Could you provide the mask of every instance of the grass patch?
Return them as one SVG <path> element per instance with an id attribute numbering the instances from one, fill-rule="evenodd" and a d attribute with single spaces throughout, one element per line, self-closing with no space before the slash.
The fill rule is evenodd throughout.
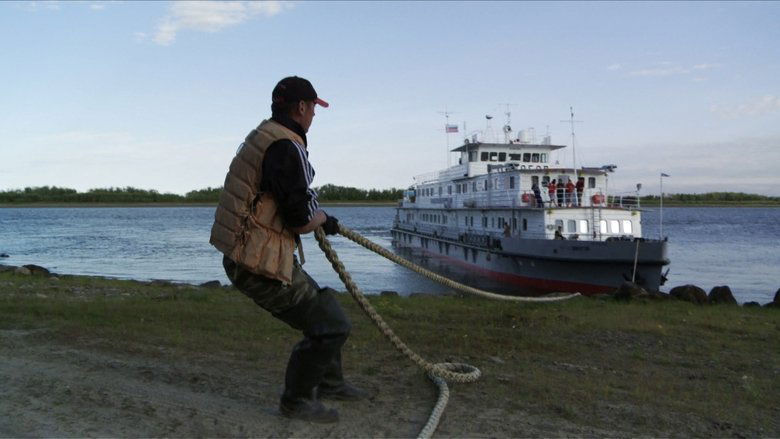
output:
<path id="1" fill-rule="evenodd" d="M 684 434 L 689 425 L 705 426 L 691 431 L 699 433 L 713 427 L 712 435 L 726 434 L 721 426 L 732 426 L 743 434 L 764 435 L 779 431 L 776 407 L 780 406 L 780 312 L 774 309 L 727 306 L 700 306 L 674 301 L 626 303 L 580 298 L 565 302 L 545 304 L 517 304 L 470 298 L 440 297 L 373 297 L 369 300 L 400 337 L 417 352 L 431 361 L 456 361 L 470 363 L 482 369 L 484 378 L 474 385 L 498 404 L 516 410 L 555 416 L 596 428 L 608 428 L 618 420 L 636 430 Z M 216 356 L 247 365 L 260 360 L 283 363 L 299 335 L 234 290 L 224 288 L 208 289 L 186 286 L 152 286 L 135 282 L 65 276 L 59 280 L 0 273 L 0 330 L 43 329 L 40 336 L 68 343 L 87 343 L 101 349 L 190 358 Z M 354 331 L 344 348 L 345 362 L 352 373 L 368 377 L 397 376 L 398 372 L 412 373 L 414 367 L 391 347 L 346 294 L 339 298 L 353 321 Z"/>

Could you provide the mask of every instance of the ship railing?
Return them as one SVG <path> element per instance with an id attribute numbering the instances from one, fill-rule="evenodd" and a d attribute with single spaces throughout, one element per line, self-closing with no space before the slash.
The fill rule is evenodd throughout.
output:
<path id="1" fill-rule="evenodd" d="M 640 202 L 640 198 L 636 192 L 628 192 L 626 193 L 619 193 L 607 196 L 607 206 L 612 207 L 632 209 L 638 209 L 641 207 Z"/>

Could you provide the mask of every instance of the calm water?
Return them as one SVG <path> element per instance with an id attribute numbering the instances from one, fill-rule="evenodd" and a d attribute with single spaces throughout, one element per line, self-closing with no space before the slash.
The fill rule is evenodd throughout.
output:
<path id="1" fill-rule="evenodd" d="M 212 207 L 111 208 L 0 208 L 0 253 L 8 253 L 11 257 L 0 259 L 0 263 L 15 265 L 34 263 L 59 273 L 95 275 L 144 280 L 161 279 L 195 283 L 216 280 L 228 283 L 221 266 L 221 255 L 207 243 L 214 211 Z M 729 285 L 740 302 L 755 300 L 761 303 L 769 302 L 780 285 L 780 208 L 665 208 L 664 213 L 664 234 L 669 236 L 670 274 L 664 290 L 690 282 L 707 290 L 716 285 Z M 414 292 L 442 292 L 444 288 L 392 263 L 342 238 L 331 240 L 340 257 L 364 291 L 374 293 L 384 290 L 393 290 L 403 294 Z M 346 225 L 383 246 L 390 248 L 389 230 L 394 213 L 392 207 L 329 207 L 328 211 Z M 323 286 L 343 287 L 311 235 L 306 235 L 303 242 L 307 261 L 304 268 Z M 643 228 L 645 237 L 658 237 L 659 212 L 653 208 L 643 214 Z"/>

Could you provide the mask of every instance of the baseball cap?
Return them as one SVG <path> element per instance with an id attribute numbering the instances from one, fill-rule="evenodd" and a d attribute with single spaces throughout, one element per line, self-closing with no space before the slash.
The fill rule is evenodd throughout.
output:
<path id="1" fill-rule="evenodd" d="M 275 103 L 289 103 L 301 101 L 313 101 L 317 104 L 323 107 L 329 107 L 328 103 L 318 97 L 316 92 L 311 83 L 306 79 L 294 76 L 281 79 L 272 92 L 272 101 Z"/>

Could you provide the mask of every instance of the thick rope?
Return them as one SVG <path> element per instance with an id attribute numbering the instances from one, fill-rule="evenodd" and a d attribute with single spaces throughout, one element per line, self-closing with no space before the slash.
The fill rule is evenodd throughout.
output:
<path id="1" fill-rule="evenodd" d="M 436 429 L 448 401 L 449 395 L 448 381 L 460 383 L 475 382 L 481 375 L 481 371 L 473 366 L 461 363 L 431 363 L 410 349 L 392 330 L 371 305 L 349 274 L 325 236 L 321 227 L 314 232 L 319 245 L 353 298 L 376 326 L 400 352 L 428 373 L 429 378 L 439 387 L 439 397 L 426 424 L 417 436 L 421 438 L 430 438 Z M 578 296 L 577 293 L 560 297 L 530 298 L 499 295 L 467 286 L 453 281 L 423 268 L 395 255 L 344 226 L 339 224 L 341 234 L 360 245 L 410 269 L 445 285 L 465 292 L 499 300 L 531 301 L 546 302 L 563 300 Z"/>

